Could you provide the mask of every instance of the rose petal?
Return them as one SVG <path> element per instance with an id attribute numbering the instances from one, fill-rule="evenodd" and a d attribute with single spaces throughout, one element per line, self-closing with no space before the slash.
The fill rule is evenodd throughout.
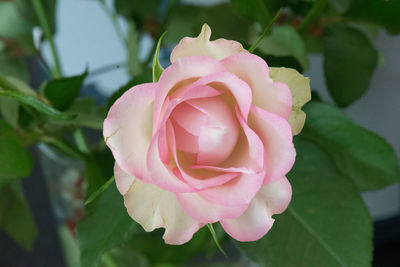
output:
<path id="1" fill-rule="evenodd" d="M 226 206 L 217 204 L 213 202 L 208 200 L 197 193 L 183 193 L 181 194 L 176 194 L 177 199 L 184 212 L 192 218 L 201 223 L 213 223 L 225 218 L 235 218 L 241 215 L 246 209 L 247 205 Z"/>
<path id="2" fill-rule="evenodd" d="M 291 111 L 292 103 L 290 90 L 284 83 L 278 82 L 274 82 L 269 76 L 269 70 L 267 65 L 264 60 L 257 56 L 247 52 L 241 52 L 243 53 L 236 54 L 226 58 L 221 61 L 229 71 L 233 73 L 242 80 L 246 82 L 252 89 L 253 99 L 253 105 L 257 106 L 264 109 L 279 115 L 287 120 Z"/>
<path id="3" fill-rule="evenodd" d="M 110 109 L 107 117 L 104 122 L 103 133 L 106 143 L 111 150 L 118 165 L 126 172 L 149 183 L 151 180 L 146 167 L 146 158 L 147 152 L 151 139 L 153 111 L 153 104 L 155 93 L 157 86 L 154 82 L 135 86 L 122 95 L 113 105 Z"/>
<path id="4" fill-rule="evenodd" d="M 177 245 L 188 242 L 199 228 L 203 226 L 202 224 L 194 220 L 185 214 L 179 205 L 174 194 L 161 189 L 155 185 L 142 183 L 139 179 L 131 177 L 132 183 L 128 191 L 124 196 L 124 203 L 130 216 L 144 228 L 148 232 L 152 231 L 157 228 L 166 228 L 163 237 L 166 243 Z M 125 174 L 122 176 L 126 176 L 129 174 Z"/>
<path id="5" fill-rule="evenodd" d="M 121 194 L 121 195 L 125 195 L 127 193 L 135 178 L 135 177 L 125 172 L 119 167 L 117 163 L 115 163 L 114 168 L 114 175 L 116 183 L 117 188 Z"/>
<path id="6" fill-rule="evenodd" d="M 198 190 L 189 185 L 184 181 L 180 179 L 172 172 L 174 166 L 166 166 L 160 157 L 160 147 L 159 142 L 162 138 L 166 138 L 166 126 L 164 126 L 154 135 L 152 140 L 150 144 L 147 156 L 147 167 L 153 183 L 165 190 L 172 192 L 182 193 L 187 192 L 194 192 Z M 168 149 L 167 147 L 162 149 Z"/>
<path id="7" fill-rule="evenodd" d="M 257 134 L 262 141 L 264 145 L 266 172 L 264 183 L 271 182 L 281 178 L 288 173 L 294 164 L 296 152 L 292 140 L 291 128 L 287 121 L 281 117 L 277 115 L 257 107 L 253 106 L 250 113 L 249 120 L 249 125 Z"/>
<path id="8" fill-rule="evenodd" d="M 287 179 L 284 177 L 272 183 L 264 185 L 259 191 L 248 208 L 240 217 L 233 219 L 224 219 L 220 222 L 225 231 L 231 236 L 237 240 L 243 242 L 254 241 L 263 237 L 269 230 L 272 226 L 274 221 L 271 216 L 274 214 L 280 214 L 286 209 L 291 199 L 292 192 L 290 184 Z"/>
<path id="9" fill-rule="evenodd" d="M 192 187 L 200 190 L 206 188 L 220 185 L 238 176 L 240 174 L 232 172 L 226 173 L 222 173 L 214 171 L 206 170 L 196 170 L 189 167 L 191 164 L 189 160 L 181 152 L 179 157 L 176 148 L 176 138 L 173 125 L 169 120 L 167 123 L 167 135 L 169 147 L 177 166 L 174 173 L 175 175 L 188 183 Z"/>
<path id="10" fill-rule="evenodd" d="M 158 89 L 156 93 L 154 105 L 154 128 L 153 133 L 159 129 L 159 121 L 163 116 L 162 112 L 164 103 L 167 96 L 174 88 L 178 88 L 186 85 L 201 77 L 214 73 L 224 71 L 226 70 L 222 63 L 217 60 L 210 57 L 200 56 L 194 56 L 190 57 L 186 57 L 178 60 L 164 70 L 157 84 L 158 85 Z M 200 91 L 196 93 L 202 93 Z"/>
<path id="11" fill-rule="evenodd" d="M 173 50 L 170 57 L 171 62 L 173 63 L 180 58 L 183 58 L 189 56 L 207 56 L 215 58 L 218 60 L 220 60 L 231 55 L 244 51 L 243 47 L 239 42 L 223 39 L 218 39 L 214 41 L 210 41 L 211 31 L 210 27 L 206 24 L 204 24 L 198 37 L 194 38 L 186 37 L 182 39 L 179 43 Z"/>
<path id="12" fill-rule="evenodd" d="M 292 110 L 289 119 L 289 123 L 292 128 L 293 135 L 296 135 L 300 133 L 304 125 L 305 121 L 305 113 L 300 110 L 302 106 L 306 103 L 311 100 L 311 92 L 309 80 L 294 69 L 286 68 L 280 67 L 282 68 L 270 68 L 270 75 L 273 80 L 282 82 L 288 85 L 292 94 L 293 104 Z"/>
<path id="13" fill-rule="evenodd" d="M 200 124 L 200 131 L 198 141 L 198 145 L 197 164 L 207 164 L 216 165 L 224 161 L 232 152 L 237 142 L 239 130 L 239 125 L 232 110 L 227 103 L 225 103 L 223 99 L 219 97 L 208 97 L 210 98 L 196 99 L 187 101 L 187 103 L 199 110 L 206 115 L 206 123 Z M 196 119 L 194 116 L 192 120 Z"/>

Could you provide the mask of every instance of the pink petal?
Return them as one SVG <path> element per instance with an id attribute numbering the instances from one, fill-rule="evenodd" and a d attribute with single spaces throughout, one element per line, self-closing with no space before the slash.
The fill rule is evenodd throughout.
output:
<path id="1" fill-rule="evenodd" d="M 198 37 L 194 38 L 184 37 L 179 43 L 172 51 L 170 59 L 172 63 L 173 63 L 180 58 L 183 58 L 189 56 L 207 56 L 215 58 L 220 60 L 226 57 L 240 52 L 244 50 L 241 44 L 235 41 L 228 40 L 224 39 L 220 39 L 210 42 L 211 31 L 210 27 L 205 23 L 202 28 L 201 32 Z"/>
<path id="2" fill-rule="evenodd" d="M 253 105 L 264 109 L 279 115 L 288 120 L 292 107 L 292 98 L 290 90 L 286 84 L 279 82 L 274 82 L 269 76 L 269 70 L 267 65 L 264 60 L 257 56 L 247 52 L 241 52 L 243 53 L 236 54 L 226 58 L 221 61 L 229 71 L 233 73 L 242 80 L 246 82 L 252 89 L 253 97 Z"/>
<path id="3" fill-rule="evenodd" d="M 176 121 L 176 123 L 192 135 L 199 136 L 201 127 L 207 123 L 208 117 L 202 112 L 185 102 L 183 102 L 175 107 L 171 114 L 172 118 Z"/>
<path id="4" fill-rule="evenodd" d="M 191 134 L 184 129 L 178 124 L 173 121 L 171 121 L 172 125 L 173 125 L 176 141 L 176 148 L 179 150 L 186 152 L 193 153 L 197 153 L 198 151 L 198 137 Z"/>
<path id="5" fill-rule="evenodd" d="M 261 139 L 264 145 L 266 168 L 266 174 L 264 183 L 268 183 L 279 179 L 287 174 L 294 164 L 296 153 L 292 140 L 292 134 L 290 124 L 284 119 L 277 115 L 257 107 L 253 106 L 250 113 L 249 120 L 249 125 L 257 134 Z"/>
<path id="6" fill-rule="evenodd" d="M 110 109 L 107 117 L 104 122 L 103 133 L 106 143 L 111 150 L 117 163 L 121 169 L 130 174 L 135 176 L 143 181 L 150 182 L 151 180 L 146 167 L 146 158 L 147 152 L 151 139 L 153 111 L 153 104 L 155 93 L 157 87 L 155 83 L 148 83 L 135 86 L 129 90 L 118 99 Z"/>
<path id="7" fill-rule="evenodd" d="M 210 74 L 199 79 L 191 85 L 193 86 L 206 85 L 211 86 L 216 89 L 220 91 L 226 91 L 232 94 L 234 98 L 236 103 L 240 110 L 245 121 L 247 121 L 247 117 L 251 106 L 252 100 L 252 93 L 251 89 L 247 83 L 240 79 L 235 75 L 229 72 L 220 72 L 216 73 Z"/>
<path id="8" fill-rule="evenodd" d="M 200 131 L 198 141 L 198 147 L 197 164 L 207 164 L 216 165 L 224 161 L 232 152 L 235 147 L 238 138 L 239 128 L 238 123 L 232 110 L 226 102 L 221 97 L 210 97 L 208 98 L 196 99 L 187 101 L 187 103 L 199 110 L 204 114 L 206 114 L 206 123 L 200 124 Z M 193 122 L 196 118 L 192 118 Z"/>
<path id="9" fill-rule="evenodd" d="M 200 223 L 187 216 L 179 205 L 174 194 L 164 190 L 152 184 L 146 184 L 131 176 L 132 182 L 128 192 L 124 196 L 124 203 L 130 216 L 144 228 L 148 232 L 152 231 L 157 228 L 166 228 L 163 237 L 167 244 L 179 245 L 187 242 L 191 239 L 193 235 L 203 224 Z M 121 176 L 130 176 L 127 174 L 121 174 Z"/>
<path id="10" fill-rule="evenodd" d="M 291 187 L 285 176 L 283 178 L 271 183 L 262 186 L 248 208 L 240 217 L 232 219 L 224 219 L 220 222 L 222 226 L 228 234 L 237 240 L 243 242 L 254 241 L 260 239 L 269 231 L 273 224 L 274 220 L 271 216 L 274 214 L 280 214 L 286 209 L 291 199 L 292 192 Z"/>
<path id="11" fill-rule="evenodd" d="M 159 121 L 162 116 L 163 105 L 167 96 L 174 88 L 178 88 L 190 84 L 194 80 L 212 73 L 224 71 L 226 70 L 222 63 L 217 60 L 210 57 L 200 56 L 193 56 L 191 57 L 186 57 L 178 60 L 163 71 L 157 84 L 158 85 L 158 89 L 156 93 L 154 107 L 154 126 L 157 130 L 159 127 Z"/>
<path id="12" fill-rule="evenodd" d="M 159 143 L 160 139 L 165 138 L 166 132 L 166 126 L 164 126 L 154 135 L 149 148 L 147 156 L 147 167 L 152 178 L 152 182 L 161 188 L 168 191 L 173 192 L 181 193 L 188 192 L 193 192 L 198 191 L 192 187 L 178 177 L 173 173 L 173 166 L 166 166 L 163 162 L 160 157 L 160 153 L 165 154 L 168 152 L 160 152 L 160 147 Z M 169 149 L 163 147 L 161 149 Z"/>
<path id="13" fill-rule="evenodd" d="M 219 185 L 225 183 L 239 175 L 240 174 L 232 172 L 226 173 L 222 173 L 214 171 L 204 170 L 196 170 L 189 167 L 191 164 L 185 155 L 181 155 L 179 158 L 176 148 L 176 140 L 174 128 L 169 120 L 167 123 L 167 133 L 170 150 L 177 165 L 177 169 L 174 169 L 174 174 L 178 177 L 187 182 L 192 187 L 200 190 L 201 189 L 207 188 Z"/>
<path id="14" fill-rule="evenodd" d="M 201 223 L 213 223 L 221 220 L 227 218 L 235 218 L 241 215 L 246 209 L 247 205 L 228 206 L 220 205 L 208 200 L 197 193 L 184 193 L 180 194 L 176 194 L 177 200 L 180 205 L 186 214 L 195 220 Z"/>

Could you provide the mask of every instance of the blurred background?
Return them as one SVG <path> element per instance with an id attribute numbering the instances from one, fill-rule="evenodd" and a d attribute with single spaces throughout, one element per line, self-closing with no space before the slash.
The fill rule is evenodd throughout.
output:
<path id="1" fill-rule="evenodd" d="M 400 159 L 400 88 L 398 80 L 400 65 L 400 36 L 380 19 L 363 20 L 363 12 L 357 12 L 357 4 L 366 9 L 360 1 L 337 1 L 319 18 L 314 18 L 300 36 L 284 28 L 288 25 L 293 29 L 300 27 L 308 10 L 314 5 L 313 1 L 294 1 L 286 1 L 287 5 L 268 39 L 262 42 L 257 52 L 272 66 L 294 67 L 310 78 L 314 95 L 326 102 L 339 105 L 349 117 L 362 126 L 380 135 L 392 146 Z M 54 10 L 56 30 L 54 37 L 54 43 L 58 50 L 61 67 L 64 76 L 68 77 L 83 74 L 87 69 L 89 74 L 84 81 L 81 94 L 96 99 L 98 105 L 103 105 L 111 95 L 124 85 L 148 75 L 144 69 L 149 65 L 155 41 L 164 30 L 168 30 L 160 55 L 161 64 L 166 68 L 169 63 L 169 53 L 181 37 L 196 36 L 203 22 L 208 22 L 215 31 L 211 39 L 222 37 L 240 40 L 245 47 L 262 31 L 263 22 L 254 23 L 254 18 L 245 14 L 239 14 L 230 6 L 241 1 L 207 0 L 195 0 L 177 1 L 173 9 L 169 9 L 169 1 L 134 1 L 130 4 L 126 1 L 58 0 Z M 59 181 L 49 181 L 50 177 L 64 175 L 76 185 L 81 180 L 80 173 L 86 168 L 78 162 L 63 157 L 42 144 L 30 150 L 35 154 L 35 163 L 32 174 L 23 181 L 23 188 L 37 224 L 39 234 L 31 252 L 26 252 L 4 233 L 0 231 L 0 266 L 74 266 L 73 262 L 66 260 L 63 246 L 69 242 L 68 223 L 74 228 L 75 220 L 67 221 L 67 227 L 59 227 L 65 222 L 66 214 L 73 214 L 77 218 L 81 218 L 82 201 L 77 190 L 84 194 L 85 188 L 74 190 L 74 196 L 54 196 L 51 186 L 70 187 L 70 183 L 62 186 Z M 354 21 L 343 19 L 343 23 L 364 34 L 376 54 L 376 62 L 370 72 L 366 86 L 348 100 L 331 93 L 335 86 L 332 76 L 328 82 L 324 62 L 329 56 L 327 38 L 331 37 L 323 31 L 340 16 Z M 400 186 L 398 183 L 380 190 L 361 194 L 375 223 L 375 251 L 374 266 L 400 266 L 400 261 L 397 253 L 400 248 Z M 49 77 L 41 61 L 34 54 L 26 56 L 24 51 L 22 59 L 26 69 L 15 64 L 15 76 L 24 77 L 34 88 L 38 88 L 43 80 Z M 33 39 L 39 46 L 44 62 L 54 62 L 48 41 L 43 43 L 43 30 L 36 25 L 32 29 Z M 3 29 L 14 26 L 5 21 L 5 4 L 12 1 L 0 1 L 0 37 Z M 97 133 L 88 131 L 86 135 L 96 141 L 100 138 Z M 0 63 L 0 73 L 7 73 L 7 66 Z M 369 68 L 369 62 L 361 62 L 360 68 Z M 393 28 L 398 27 L 400 22 L 395 21 Z M 73 249 L 66 253 L 79 253 Z M 52 164 L 62 166 L 49 168 Z M 342 79 L 338 75 L 334 79 Z"/>

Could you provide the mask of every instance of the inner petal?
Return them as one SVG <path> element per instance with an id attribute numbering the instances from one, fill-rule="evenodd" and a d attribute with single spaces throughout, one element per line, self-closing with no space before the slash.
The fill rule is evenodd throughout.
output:
<path id="1" fill-rule="evenodd" d="M 237 142 L 239 133 L 239 124 L 232 110 L 226 102 L 221 97 L 217 96 L 207 98 L 190 100 L 186 102 L 207 116 L 207 122 L 200 125 L 198 140 L 198 145 L 197 164 L 217 165 L 225 160 L 232 152 Z"/>

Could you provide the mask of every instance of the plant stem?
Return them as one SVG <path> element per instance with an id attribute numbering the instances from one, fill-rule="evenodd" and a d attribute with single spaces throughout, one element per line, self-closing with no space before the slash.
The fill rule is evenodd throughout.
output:
<path id="1" fill-rule="evenodd" d="M 265 28 L 263 32 L 257 39 L 255 42 L 248 50 L 251 53 L 255 52 L 254 51 L 258 46 L 262 40 L 269 32 L 272 27 L 281 14 L 282 10 L 283 9 L 279 9 L 275 16 L 274 17 L 270 22 Z"/>
<path id="2" fill-rule="evenodd" d="M 319 1 L 315 1 L 312 7 L 308 12 L 304 18 L 302 22 L 299 26 L 298 30 L 300 31 L 298 32 L 302 32 L 307 29 L 307 28 L 316 17 L 322 12 L 325 7 L 329 2 L 329 0 L 317 0 Z"/>
<path id="3" fill-rule="evenodd" d="M 81 152 L 85 154 L 89 154 L 90 152 L 90 150 L 88 146 L 81 128 L 79 128 L 75 130 L 73 134 L 74 135 L 74 139 L 78 148 L 80 151 Z"/>
<path id="4" fill-rule="evenodd" d="M 116 70 L 120 68 L 126 68 L 127 64 L 127 62 L 125 61 L 121 62 L 119 62 L 108 65 L 101 67 L 98 68 L 93 70 L 94 71 L 90 71 L 88 76 L 91 77 L 99 75 L 107 72 L 110 71 Z"/>
<path id="5" fill-rule="evenodd" d="M 60 139 L 56 138 L 56 137 L 44 135 L 45 136 L 41 136 L 40 140 L 44 142 L 53 146 L 65 154 L 73 158 L 75 158 L 79 160 L 83 160 L 85 159 L 85 155 L 80 152 L 81 151 L 75 149 L 74 147 Z"/>
<path id="6" fill-rule="evenodd" d="M 110 19 L 117 34 L 117 35 L 121 42 L 124 46 L 128 46 L 128 42 L 122 29 L 119 23 L 117 18 L 117 14 L 110 9 L 107 5 L 104 0 L 100 0 L 99 3 L 105 13 Z"/>
<path id="7" fill-rule="evenodd" d="M 32 3 L 41 26 L 43 30 L 44 34 L 50 45 L 50 47 L 55 66 L 55 68 L 52 72 L 52 76 L 55 78 L 58 78 L 62 76 L 62 74 L 59 57 L 54 43 L 52 33 L 50 28 L 49 23 L 46 17 L 43 6 L 41 0 L 33 0 Z"/>

